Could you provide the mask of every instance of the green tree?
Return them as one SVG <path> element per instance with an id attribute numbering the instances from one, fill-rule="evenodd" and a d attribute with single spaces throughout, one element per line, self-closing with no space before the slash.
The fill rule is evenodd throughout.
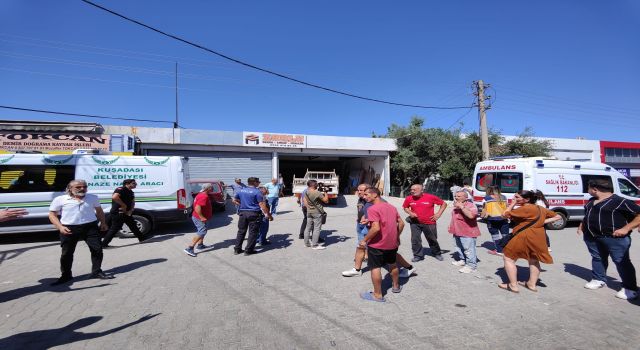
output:
<path id="1" fill-rule="evenodd" d="M 390 163 L 392 184 L 400 187 L 403 194 L 413 183 L 423 183 L 425 179 L 436 178 L 446 182 L 460 184 L 473 175 L 475 164 L 482 160 L 482 154 L 479 135 L 475 132 L 466 134 L 462 134 L 462 126 L 454 130 L 447 130 L 440 128 L 424 128 L 424 118 L 414 116 L 407 126 L 392 124 L 385 135 L 372 135 L 376 137 L 380 136 L 396 139 L 397 151 L 392 153 Z M 534 139 L 532 128 L 526 128 L 517 138 L 506 141 L 499 131 L 489 130 L 489 140 L 492 155 L 507 155 L 520 154 L 526 156 L 547 156 L 550 152 L 552 144 L 548 141 Z"/>

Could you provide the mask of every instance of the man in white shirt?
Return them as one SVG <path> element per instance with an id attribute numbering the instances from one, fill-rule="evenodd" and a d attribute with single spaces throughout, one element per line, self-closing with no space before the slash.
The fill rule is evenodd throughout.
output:
<path id="1" fill-rule="evenodd" d="M 86 242 L 91 252 L 92 268 L 91 278 L 110 279 L 115 277 L 105 274 L 101 269 L 103 255 L 99 230 L 106 231 L 107 227 L 104 213 L 100 205 L 98 197 L 87 193 L 87 182 L 75 179 L 68 184 L 66 194 L 55 198 L 52 202 L 49 209 L 49 220 L 59 230 L 62 250 L 60 261 L 61 267 L 61 277 L 51 285 L 60 285 L 73 279 L 72 272 L 73 255 L 78 241 L 82 240 Z"/>

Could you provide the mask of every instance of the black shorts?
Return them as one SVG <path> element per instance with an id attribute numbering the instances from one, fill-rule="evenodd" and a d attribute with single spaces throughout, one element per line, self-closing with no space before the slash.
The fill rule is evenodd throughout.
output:
<path id="1" fill-rule="evenodd" d="M 370 247 L 367 248 L 368 254 L 368 267 L 371 269 L 376 268 L 380 268 L 391 264 L 395 264 L 396 262 L 397 249 L 389 250 L 383 250 Z"/>

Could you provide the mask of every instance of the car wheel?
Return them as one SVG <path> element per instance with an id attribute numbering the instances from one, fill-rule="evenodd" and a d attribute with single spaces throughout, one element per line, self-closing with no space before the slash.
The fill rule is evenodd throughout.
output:
<path id="1" fill-rule="evenodd" d="M 138 228 L 141 232 L 143 236 L 148 234 L 151 229 L 151 223 L 149 219 L 143 216 L 137 215 L 132 215 L 132 217 L 136 223 Z M 127 225 L 123 225 L 122 229 L 118 232 L 117 236 L 121 238 L 133 238 L 136 236 L 132 232 Z"/>
<path id="2" fill-rule="evenodd" d="M 565 228 L 567 224 L 567 218 L 565 214 L 561 212 L 556 212 L 561 218 L 560 220 L 550 223 L 546 224 L 546 228 L 550 230 L 561 230 Z"/>

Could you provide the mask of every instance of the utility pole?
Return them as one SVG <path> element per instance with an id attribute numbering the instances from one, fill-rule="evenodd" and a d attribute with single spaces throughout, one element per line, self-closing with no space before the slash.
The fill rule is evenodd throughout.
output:
<path id="1" fill-rule="evenodd" d="M 488 160 L 490 156 L 489 149 L 489 145 L 488 132 L 486 118 L 485 97 L 484 93 L 485 86 L 482 80 L 479 80 L 475 82 L 476 84 L 476 90 L 479 121 L 479 134 L 481 139 L 481 143 L 483 156 L 483 160 Z"/>
<path id="2" fill-rule="evenodd" d="M 178 121 L 178 64 L 179 63 L 175 62 L 175 119 L 173 127 L 176 128 L 180 127 L 179 126 Z"/>

